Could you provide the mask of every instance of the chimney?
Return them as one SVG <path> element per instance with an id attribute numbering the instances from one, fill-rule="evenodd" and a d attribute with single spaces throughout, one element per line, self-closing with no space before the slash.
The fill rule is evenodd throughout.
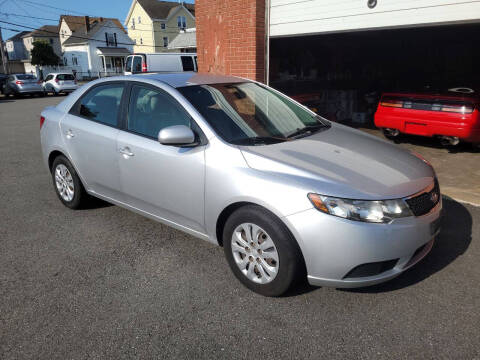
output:
<path id="1" fill-rule="evenodd" d="M 90 30 L 90 21 L 89 16 L 86 16 L 84 17 L 85 21 L 85 32 L 87 35 Z"/>

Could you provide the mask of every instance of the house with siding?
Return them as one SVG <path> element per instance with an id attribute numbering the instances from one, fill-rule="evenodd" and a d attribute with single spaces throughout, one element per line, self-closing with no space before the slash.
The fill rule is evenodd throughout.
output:
<path id="1" fill-rule="evenodd" d="M 58 33 L 58 27 L 51 25 L 45 25 L 41 27 L 26 34 L 22 36 L 24 47 L 26 51 L 26 57 L 28 60 L 31 59 L 31 51 L 33 48 L 33 43 L 36 41 L 43 41 L 49 43 L 52 47 L 54 51 L 57 56 L 61 57 L 61 50 L 59 38 Z"/>
<path id="2" fill-rule="evenodd" d="M 60 16 L 59 33 L 64 65 L 69 67 L 77 74 L 77 78 L 87 78 L 99 76 L 107 76 L 122 73 L 125 62 L 125 57 L 132 53 L 134 44 L 118 19 L 111 18 L 80 16 Z"/>
<path id="3" fill-rule="evenodd" d="M 27 55 L 22 36 L 27 35 L 30 31 L 23 31 L 16 34 L 5 41 L 7 54 L 9 60 L 19 60 L 26 59 Z"/>
<path id="4" fill-rule="evenodd" d="M 23 44 L 25 51 L 25 58 L 21 60 L 24 66 L 25 72 L 34 74 L 38 77 L 43 77 L 43 72 L 38 65 L 31 65 L 31 51 L 33 48 L 33 43 L 37 41 L 41 41 L 46 42 L 51 45 L 55 54 L 61 59 L 61 55 L 62 55 L 59 37 L 58 34 L 58 26 L 50 25 L 45 25 L 28 33 L 22 36 Z"/>
<path id="5" fill-rule="evenodd" d="M 129 37 L 135 42 L 134 48 L 134 52 L 152 53 L 155 52 L 186 52 L 186 49 L 168 47 L 181 33 L 184 34 L 185 30 L 195 28 L 195 8 L 194 4 L 154 0 L 133 0 L 124 24 L 127 28 Z M 189 46 L 189 52 L 194 52 L 197 48 Z M 182 36 L 187 39 L 191 38 L 191 34 Z"/>

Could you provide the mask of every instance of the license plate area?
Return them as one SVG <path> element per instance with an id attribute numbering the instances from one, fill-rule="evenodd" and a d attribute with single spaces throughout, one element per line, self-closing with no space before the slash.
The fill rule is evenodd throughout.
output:
<path id="1" fill-rule="evenodd" d="M 428 135 L 427 125 L 425 124 L 420 123 L 406 122 L 405 125 L 405 132 L 408 133 L 418 135 Z"/>

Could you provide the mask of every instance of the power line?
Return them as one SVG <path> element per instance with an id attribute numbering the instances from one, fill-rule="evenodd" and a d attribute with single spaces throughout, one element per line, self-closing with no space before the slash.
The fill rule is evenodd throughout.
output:
<path id="1" fill-rule="evenodd" d="M 30 4 L 37 5 L 45 7 L 63 11 L 70 13 L 75 13 L 88 16 L 89 14 L 84 13 L 72 10 L 65 9 L 52 6 L 41 3 L 34 2 L 29 0 L 19 0 Z"/>
<path id="2" fill-rule="evenodd" d="M 139 46 L 140 48 L 141 46 L 148 47 L 158 47 L 163 48 L 163 46 L 157 45 L 138 44 L 130 43 L 125 43 L 117 42 L 117 45 Z M 0 19 L 0 23 L 4 23 L 10 25 L 16 26 L 33 30 L 36 30 L 36 28 L 31 26 L 14 23 L 1 20 Z M 104 43 L 106 44 L 107 42 L 108 41 L 95 39 L 93 38 L 85 37 L 74 35 L 73 34 L 68 37 L 70 38 L 71 37 L 79 39 L 88 40 Z M 58 33 L 56 32 L 45 30 L 40 30 L 44 33 L 49 33 L 58 36 Z"/>
<path id="3" fill-rule="evenodd" d="M 17 17 L 27 18 L 50 21 L 54 22 L 58 22 L 58 20 L 57 19 L 47 18 L 41 17 L 29 16 L 13 13 L 0 12 L 1 15 Z M 179 32 L 164 30 L 166 31 L 157 30 L 153 30 L 153 32 L 158 33 L 177 33 Z M 135 28 L 130 30 L 152 32 L 152 30 L 146 29 L 140 29 Z M 84 21 L 80 22 L 76 21 L 70 21 L 67 23 L 80 24 L 84 25 L 85 23 Z M 110 28 L 114 28 L 118 29 L 120 27 L 116 26 L 112 26 L 104 25 L 104 27 Z M 176 29 L 180 29 L 177 27 L 171 26 L 167 26 L 167 28 Z M 128 31 L 129 29 L 122 26 L 122 28 Z M 110 18 L 103 18 L 106 20 L 110 20 Z M 65 16 L 69 16 L 67 15 L 62 15 Z M 97 18 L 101 18 L 99 17 L 94 17 Z"/>

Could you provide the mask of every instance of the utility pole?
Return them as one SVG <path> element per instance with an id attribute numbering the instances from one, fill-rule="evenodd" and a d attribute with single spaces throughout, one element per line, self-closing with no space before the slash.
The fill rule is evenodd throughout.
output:
<path id="1" fill-rule="evenodd" d="M 0 26 L 0 53 L 3 66 L 3 72 L 4 74 L 8 74 L 7 61 L 7 57 L 4 50 L 4 46 L 2 34 L 2 29 Z"/>

